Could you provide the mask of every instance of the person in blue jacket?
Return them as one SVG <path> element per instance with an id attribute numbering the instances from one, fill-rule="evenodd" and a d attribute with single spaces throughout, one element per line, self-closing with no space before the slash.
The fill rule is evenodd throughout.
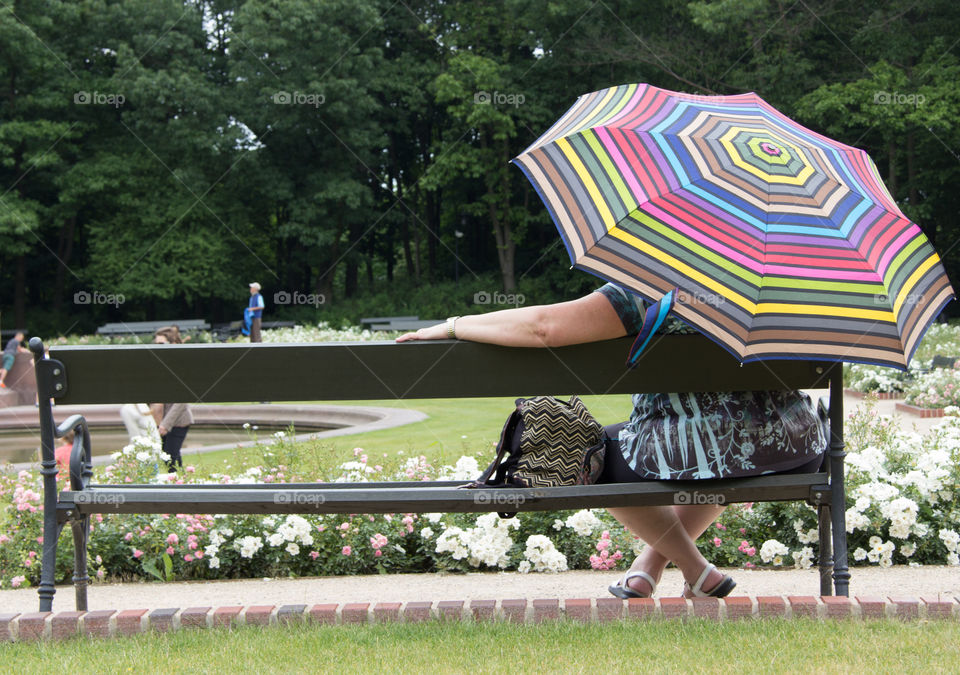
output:
<path id="1" fill-rule="evenodd" d="M 251 343 L 257 343 L 262 342 L 261 331 L 261 318 L 264 307 L 264 301 L 260 291 L 262 286 L 257 282 L 253 282 L 249 284 L 250 292 L 250 300 L 248 306 L 249 313 L 251 317 L 249 335 Z"/>

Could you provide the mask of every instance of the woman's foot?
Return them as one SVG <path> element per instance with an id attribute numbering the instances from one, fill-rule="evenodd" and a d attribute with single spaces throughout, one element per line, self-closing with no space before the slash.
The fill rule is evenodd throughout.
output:
<path id="1" fill-rule="evenodd" d="M 729 575 L 724 575 L 713 565 L 708 563 L 698 578 L 692 585 L 689 581 L 685 581 L 683 589 L 683 597 L 689 598 L 698 597 L 724 597 L 730 593 L 737 584 Z"/>
<path id="2" fill-rule="evenodd" d="M 643 554 L 636 559 L 631 567 L 617 583 L 608 587 L 610 593 L 622 599 L 633 598 L 646 598 L 651 597 L 656 593 L 657 585 L 662 574 L 664 566 L 650 565 L 651 561 Z"/>
<path id="3" fill-rule="evenodd" d="M 608 587 L 609 592 L 620 599 L 639 598 L 651 598 L 656 591 L 657 585 L 657 580 L 642 570 L 628 570 L 622 578 L 615 584 Z"/>

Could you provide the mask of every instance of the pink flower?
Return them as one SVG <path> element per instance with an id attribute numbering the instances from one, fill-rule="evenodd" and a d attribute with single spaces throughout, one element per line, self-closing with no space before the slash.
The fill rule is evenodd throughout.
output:
<path id="1" fill-rule="evenodd" d="M 195 550 L 199 547 L 196 541 L 192 541 L 188 543 L 188 548 L 191 550 Z"/>
<path id="2" fill-rule="evenodd" d="M 4 544 L 8 542 L 10 539 L 5 535 L 0 534 L 0 544 Z"/>
<path id="3" fill-rule="evenodd" d="M 725 531 L 727 528 L 722 524 L 718 522 L 714 525 L 716 525 L 716 528 L 722 531 Z"/>
<path id="4" fill-rule="evenodd" d="M 11 579 L 11 585 L 13 588 L 17 588 L 21 586 L 25 581 L 25 576 L 16 576 Z"/>
<path id="5" fill-rule="evenodd" d="M 350 556 L 352 552 L 352 548 L 348 545 L 343 547 L 341 551 L 342 555 L 346 556 Z"/>
<path id="6" fill-rule="evenodd" d="M 722 543 L 722 539 L 716 536 L 713 540 L 714 546 L 719 547 Z"/>
<path id="7" fill-rule="evenodd" d="M 172 547 L 168 547 L 165 552 L 169 555 L 173 555 L 175 553 L 175 549 Z"/>
<path id="8" fill-rule="evenodd" d="M 756 550 L 755 547 L 748 547 L 745 552 L 747 555 L 752 557 L 756 554 Z"/>
<path id="9" fill-rule="evenodd" d="M 124 540 L 128 542 L 132 540 L 133 536 L 133 532 L 129 532 L 125 534 L 124 539 Z"/>
<path id="10" fill-rule="evenodd" d="M 320 555 L 318 551 L 314 550 L 309 553 L 310 557 L 315 561 L 319 556 Z"/>
<path id="11" fill-rule="evenodd" d="M 195 467 L 191 465 L 185 467 L 185 471 L 188 473 L 194 473 L 195 471 Z"/>
<path id="12" fill-rule="evenodd" d="M 144 554 L 144 552 L 138 549 L 134 549 L 133 554 L 133 558 L 137 559 L 141 558 Z"/>
<path id="13" fill-rule="evenodd" d="M 32 566 L 34 560 L 28 559 L 23 562 L 24 566 L 28 567 Z"/>
<path id="14" fill-rule="evenodd" d="M 194 559 L 193 555 L 189 554 L 187 554 L 183 556 L 184 561 L 188 562 L 192 562 Z"/>
<path id="15" fill-rule="evenodd" d="M 179 539 L 178 534 L 172 533 L 166 538 L 166 542 L 171 546 L 177 545 L 179 543 Z"/>
<path id="16" fill-rule="evenodd" d="M 194 555 L 196 559 L 202 559 L 204 556 L 204 552 L 201 550 L 197 550 Z"/>
<path id="17" fill-rule="evenodd" d="M 377 548 L 374 552 L 374 556 L 377 557 L 381 557 L 382 555 L 382 551 L 378 549 Z"/>

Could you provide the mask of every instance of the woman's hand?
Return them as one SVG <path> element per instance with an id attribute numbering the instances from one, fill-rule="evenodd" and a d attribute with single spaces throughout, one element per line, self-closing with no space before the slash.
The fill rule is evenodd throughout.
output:
<path id="1" fill-rule="evenodd" d="M 426 328 L 422 328 L 414 332 L 408 332 L 396 338 L 396 342 L 402 342 L 420 340 L 431 340 L 448 339 L 446 323 L 442 323 Z"/>

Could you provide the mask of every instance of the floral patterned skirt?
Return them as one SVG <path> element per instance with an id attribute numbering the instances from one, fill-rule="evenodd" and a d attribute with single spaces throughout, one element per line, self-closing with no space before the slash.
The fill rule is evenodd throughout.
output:
<path id="1" fill-rule="evenodd" d="M 633 396 L 634 412 L 619 433 L 620 446 L 627 464 L 644 480 L 685 480 L 751 476 L 789 470 L 807 463 L 823 453 L 827 444 L 827 431 L 806 394 L 795 391 L 759 391 L 753 392 L 641 394 Z"/>

